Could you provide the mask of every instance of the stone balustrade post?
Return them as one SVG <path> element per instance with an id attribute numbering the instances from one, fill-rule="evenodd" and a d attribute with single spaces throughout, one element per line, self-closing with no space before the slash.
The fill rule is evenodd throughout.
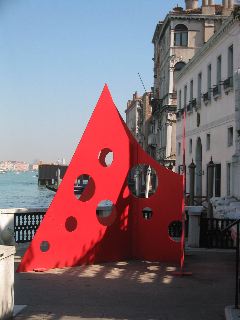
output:
<path id="1" fill-rule="evenodd" d="M 203 206 L 187 206 L 186 205 L 185 210 L 188 211 L 189 220 L 188 229 L 188 246 L 193 248 L 197 248 L 199 247 L 200 237 L 200 220 L 203 209 Z"/>
<path id="2" fill-rule="evenodd" d="M 8 246 L 0 245 L 0 319 L 2 320 L 13 319 L 14 299 L 14 261 L 15 247 L 13 246 Z"/>

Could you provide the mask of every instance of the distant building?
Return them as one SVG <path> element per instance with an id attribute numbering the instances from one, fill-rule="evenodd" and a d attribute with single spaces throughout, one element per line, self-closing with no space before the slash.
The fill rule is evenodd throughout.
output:
<path id="1" fill-rule="evenodd" d="M 239 20 L 231 16 L 222 25 L 218 30 L 208 41 L 195 55 L 187 65 L 181 70 L 175 83 L 178 96 L 177 127 L 177 154 L 176 165 L 180 173 L 183 165 L 183 127 L 186 126 L 186 165 L 187 169 L 193 159 L 196 165 L 195 174 L 195 192 L 196 196 L 207 196 L 207 186 L 208 164 L 212 158 L 214 165 L 214 196 L 219 197 L 236 195 L 236 186 L 239 186 L 240 170 L 238 174 L 232 172 L 232 158 L 235 153 L 240 154 L 239 136 L 240 128 L 240 77 L 238 84 L 238 92 L 236 84 L 236 74 L 240 73 L 239 56 L 240 58 L 240 27 Z M 189 176 L 187 173 L 187 191 L 189 191 Z M 184 109 L 186 112 L 186 121 L 183 119 Z M 240 167 L 240 157 L 238 159 L 238 167 Z M 233 177 L 235 177 L 235 188 L 233 182 Z"/>
<path id="2" fill-rule="evenodd" d="M 168 167 L 175 164 L 176 154 L 176 119 L 175 115 L 177 104 L 176 79 L 182 69 L 193 57 L 198 51 L 219 29 L 222 23 L 231 13 L 233 6 L 233 1 L 223 1 L 223 5 L 214 5 L 212 0 L 207 1 L 203 0 L 201 7 L 198 7 L 198 0 L 185 0 L 186 8 L 176 7 L 168 14 L 165 19 L 157 24 L 152 41 L 154 45 L 154 81 L 152 107 L 152 131 L 151 136 L 155 135 L 155 138 L 149 139 L 149 147 L 151 147 L 153 157 L 160 163 Z"/>
<path id="3" fill-rule="evenodd" d="M 2 170 L 9 171 L 13 170 L 13 168 L 14 164 L 10 161 L 1 161 L 0 164 L 0 169 Z"/>
<path id="4" fill-rule="evenodd" d="M 15 162 L 13 166 L 13 170 L 16 171 L 28 171 L 29 169 L 29 163 L 23 162 Z"/>
<path id="5" fill-rule="evenodd" d="M 142 147 L 147 151 L 148 145 L 148 136 L 150 132 L 150 128 L 151 124 L 150 124 L 149 120 L 151 116 L 151 110 L 152 108 L 150 103 L 151 99 L 151 92 L 145 92 L 142 96 L 138 96 L 137 92 L 134 92 L 132 100 L 128 100 L 127 105 L 127 109 L 125 110 L 126 116 L 126 123 L 133 135 Z"/>
<path id="6" fill-rule="evenodd" d="M 30 170 L 38 170 L 38 166 L 40 165 L 37 164 L 30 164 L 29 169 Z"/>

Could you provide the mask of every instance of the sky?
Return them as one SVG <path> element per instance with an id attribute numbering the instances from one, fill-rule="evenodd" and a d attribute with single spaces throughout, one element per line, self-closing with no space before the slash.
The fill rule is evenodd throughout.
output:
<path id="1" fill-rule="evenodd" d="M 141 95 L 144 91 L 137 72 L 139 72 L 148 92 L 153 84 L 153 46 L 151 42 L 155 28 L 159 20 L 163 20 L 166 14 L 177 5 L 184 7 L 184 0 L 168 1 L 150 0 L 0 0 L 0 138 L 0 160 L 14 160 L 31 162 L 38 159 L 48 163 L 64 157 L 69 162 L 80 140 L 105 83 L 107 83 L 115 103 L 124 119 L 127 100 L 132 98 L 132 94 L 136 91 Z"/>

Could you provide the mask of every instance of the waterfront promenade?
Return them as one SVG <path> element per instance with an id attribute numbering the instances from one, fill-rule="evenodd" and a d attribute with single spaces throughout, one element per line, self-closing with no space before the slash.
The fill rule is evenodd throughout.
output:
<path id="1" fill-rule="evenodd" d="M 172 264 L 165 264 L 133 261 L 84 266 L 73 268 L 57 269 L 42 273 L 28 273 L 16 274 L 15 281 L 15 304 L 28 306 L 14 319 L 19 320 L 36 320 L 40 319 L 49 320 L 105 319 L 139 319 L 182 320 L 224 320 L 224 306 L 234 304 L 234 250 L 196 250 L 187 253 L 186 260 L 186 270 L 194 272 L 192 276 L 181 277 L 172 275 L 171 271 L 176 270 Z M 17 252 L 15 268 L 20 258 Z"/>

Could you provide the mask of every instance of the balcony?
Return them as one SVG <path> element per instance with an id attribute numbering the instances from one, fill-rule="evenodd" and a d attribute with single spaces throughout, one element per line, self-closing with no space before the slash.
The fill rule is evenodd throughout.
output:
<path id="1" fill-rule="evenodd" d="M 186 105 L 187 113 L 189 113 L 193 112 L 193 108 L 191 100 L 187 106 Z"/>
<path id="2" fill-rule="evenodd" d="M 192 98 L 191 105 L 192 103 L 192 108 L 197 109 L 199 107 L 200 107 L 201 104 L 198 102 L 197 104 L 197 100 L 195 97 L 193 100 Z"/>
<path id="3" fill-rule="evenodd" d="M 181 120 L 182 113 L 181 110 L 178 110 L 176 113 L 176 119 L 177 121 Z"/>
<path id="4" fill-rule="evenodd" d="M 159 110 L 162 106 L 162 99 L 157 99 L 155 98 L 151 100 L 152 111 L 152 115 L 153 114 L 158 111 L 159 111 Z"/>
<path id="5" fill-rule="evenodd" d="M 202 96 L 204 104 L 207 105 L 211 100 L 211 93 L 209 92 L 207 92 L 202 95 Z"/>
<path id="6" fill-rule="evenodd" d="M 213 88 L 212 93 L 213 91 L 213 97 L 216 101 L 221 95 L 221 90 L 220 83 L 219 85 L 215 85 Z"/>
<path id="7" fill-rule="evenodd" d="M 228 77 L 227 79 L 223 81 L 223 85 L 224 91 L 227 95 L 233 88 L 233 77 Z"/>
<path id="8" fill-rule="evenodd" d="M 158 146 L 157 145 L 157 135 L 153 133 L 151 133 L 148 137 L 148 145 L 154 147 Z"/>

